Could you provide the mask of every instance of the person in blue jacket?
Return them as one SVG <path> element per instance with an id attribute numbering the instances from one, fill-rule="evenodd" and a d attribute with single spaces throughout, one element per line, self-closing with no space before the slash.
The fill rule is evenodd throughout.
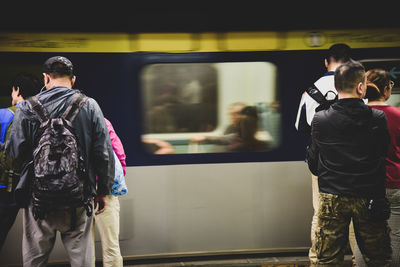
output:
<path id="1" fill-rule="evenodd" d="M 4 147 L 7 135 L 14 119 L 14 114 L 18 107 L 24 99 L 37 93 L 40 88 L 40 82 L 33 75 L 26 73 L 20 73 L 15 76 L 12 82 L 11 100 L 12 106 L 0 109 L 0 188 L 0 251 L 5 241 L 8 233 L 14 223 L 19 210 L 19 208 L 15 203 L 13 195 L 16 181 L 19 177 L 19 166 L 6 155 L 4 151 Z"/>

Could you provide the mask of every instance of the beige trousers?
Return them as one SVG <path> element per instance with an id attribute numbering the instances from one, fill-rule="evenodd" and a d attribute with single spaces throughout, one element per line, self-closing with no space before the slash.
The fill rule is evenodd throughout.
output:
<path id="1" fill-rule="evenodd" d="M 312 175 L 312 197 L 314 213 L 313 215 L 311 227 L 311 241 L 313 245 L 315 238 L 315 232 L 317 225 L 318 218 L 317 213 L 319 206 L 319 194 L 318 177 L 314 175 Z M 352 251 L 352 258 L 353 266 L 356 266 L 355 261 L 355 246 L 356 242 L 353 224 L 352 220 L 349 227 L 349 239 L 350 247 Z M 309 251 L 309 257 L 310 259 L 314 259 L 317 257 L 315 251 L 314 252 L 313 247 L 312 245 Z"/>
<path id="2" fill-rule="evenodd" d="M 93 251 L 93 266 L 95 266 L 95 254 L 94 250 L 95 246 L 94 244 L 95 234 L 95 226 L 99 233 L 102 247 L 103 267 L 123 267 L 123 259 L 121 255 L 119 243 L 119 220 L 120 206 L 118 197 L 111 195 L 107 195 L 107 204 L 106 209 L 103 213 L 94 216 L 94 220 L 92 229 Z"/>

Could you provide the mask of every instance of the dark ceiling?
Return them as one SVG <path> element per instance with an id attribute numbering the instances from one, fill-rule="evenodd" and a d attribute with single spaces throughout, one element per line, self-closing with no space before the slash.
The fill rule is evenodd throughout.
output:
<path id="1" fill-rule="evenodd" d="M 36 12 L 25 7 L 24 12 L 15 13 L 4 11 L 0 18 L 0 31 L 75 32 L 184 32 L 231 31 L 294 30 L 313 29 L 378 28 L 400 27 L 400 20 L 395 8 L 390 8 L 390 6 L 374 7 L 370 9 L 366 5 L 362 8 L 350 9 L 340 6 L 335 9 L 331 6 L 334 2 L 329 3 L 316 7 L 308 8 L 303 4 L 300 9 L 288 1 L 282 1 L 280 5 L 268 6 L 269 1 L 264 1 L 264 5 L 247 7 L 237 6 L 217 7 L 201 5 L 197 2 L 188 7 L 175 7 L 171 5 L 164 7 L 154 4 L 154 7 L 141 8 L 137 7 L 134 0 L 129 6 L 108 3 L 102 6 L 98 3 L 94 7 L 64 9 L 58 5 L 48 11 L 40 10 Z"/>

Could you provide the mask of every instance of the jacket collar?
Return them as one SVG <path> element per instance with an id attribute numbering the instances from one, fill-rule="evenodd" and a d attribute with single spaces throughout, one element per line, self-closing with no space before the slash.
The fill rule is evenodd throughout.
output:
<path id="1" fill-rule="evenodd" d="M 323 76 L 323 77 L 328 76 L 334 75 L 334 71 L 330 71 L 326 72 Z"/>

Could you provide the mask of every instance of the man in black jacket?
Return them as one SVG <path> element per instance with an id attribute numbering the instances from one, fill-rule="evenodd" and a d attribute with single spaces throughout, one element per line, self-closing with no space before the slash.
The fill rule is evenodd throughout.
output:
<path id="1" fill-rule="evenodd" d="M 86 211 L 84 207 L 77 207 L 73 213 L 70 207 L 63 207 L 47 213 L 44 219 L 35 220 L 32 211 L 32 195 L 29 191 L 30 183 L 34 177 L 32 165 L 33 151 L 40 123 L 27 101 L 23 101 L 15 115 L 9 138 L 6 145 L 6 152 L 13 158 L 22 164 L 21 177 L 16 189 L 16 200 L 23 208 L 23 258 L 24 266 L 45 266 L 55 242 L 57 231 L 61 233 L 62 241 L 66 249 L 72 266 L 90 266 L 92 262 L 92 251 L 91 228 L 93 215 Z M 96 214 L 103 212 L 106 206 L 106 195 L 110 195 L 114 177 L 114 157 L 111 142 L 101 109 L 94 99 L 90 98 L 82 105 L 72 124 L 79 143 L 79 150 L 83 158 L 83 164 L 86 171 L 84 186 L 89 197 L 95 198 L 95 202 L 99 207 Z M 60 117 L 64 112 L 78 92 L 72 88 L 76 78 L 73 73 L 73 65 L 66 57 L 57 56 L 48 59 L 44 64 L 44 83 L 46 90 L 36 95 L 51 117 Z M 72 220 L 76 226 L 71 228 Z"/>
<path id="2" fill-rule="evenodd" d="M 316 232 L 316 241 L 313 245 L 317 255 L 317 259 L 310 259 L 313 266 L 339 266 L 343 259 L 348 239 L 349 223 L 353 218 L 354 228 L 358 244 L 368 265 L 375 266 L 389 266 L 391 255 L 389 229 L 385 218 L 372 219 L 368 211 L 368 204 L 371 199 L 385 199 L 385 167 L 384 162 L 389 142 L 389 136 L 387 122 L 384 113 L 377 110 L 373 110 L 362 101 L 366 91 L 366 79 L 364 67 L 359 62 L 351 61 L 340 65 L 335 72 L 335 85 L 340 99 L 328 109 L 316 113 L 312 122 L 311 139 L 311 144 L 308 150 L 308 164 L 312 173 L 318 177 L 320 206 L 318 212 L 318 222 Z"/>

